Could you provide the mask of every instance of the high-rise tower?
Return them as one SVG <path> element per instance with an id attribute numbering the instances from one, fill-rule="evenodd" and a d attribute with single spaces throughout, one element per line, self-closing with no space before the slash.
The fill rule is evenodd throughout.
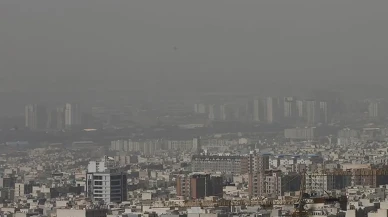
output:
<path id="1" fill-rule="evenodd" d="M 119 203 L 127 199 L 127 177 L 125 173 L 121 172 L 116 168 L 114 168 L 114 164 L 113 160 L 105 156 L 100 162 L 91 161 L 88 166 L 88 170 L 86 184 L 86 192 L 88 197 L 94 201 L 99 201 L 103 202 L 107 204 L 112 202 Z"/>
<path id="2" fill-rule="evenodd" d="M 25 107 L 25 127 L 26 127 L 32 130 L 45 129 L 46 127 L 48 114 L 46 109 L 44 106 L 35 104 L 30 104 Z"/>
<path id="3" fill-rule="evenodd" d="M 81 116 L 80 107 L 78 104 L 72 103 L 67 103 L 65 106 L 65 126 L 66 128 L 70 128 L 75 126 L 79 126 L 81 123 Z"/>
<path id="4" fill-rule="evenodd" d="M 319 123 L 319 110 L 318 103 L 314 100 L 306 100 L 306 109 L 307 123 L 309 126 L 313 126 Z"/>

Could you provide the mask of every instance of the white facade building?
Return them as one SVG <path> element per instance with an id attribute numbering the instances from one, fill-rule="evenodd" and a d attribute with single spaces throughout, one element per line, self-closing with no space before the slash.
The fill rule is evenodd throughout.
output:
<path id="1" fill-rule="evenodd" d="M 113 169 L 114 165 L 112 160 L 104 156 L 104 159 L 99 162 L 91 161 L 88 166 L 88 169 L 86 185 L 87 196 L 94 201 L 102 201 L 106 203 L 114 202 L 119 203 L 127 199 L 127 177 L 125 173 L 121 172 L 116 169 Z"/>
<path id="2" fill-rule="evenodd" d="M 65 125 L 67 128 L 80 125 L 81 123 L 81 117 L 80 106 L 77 104 L 71 103 L 67 103 L 65 106 Z"/>

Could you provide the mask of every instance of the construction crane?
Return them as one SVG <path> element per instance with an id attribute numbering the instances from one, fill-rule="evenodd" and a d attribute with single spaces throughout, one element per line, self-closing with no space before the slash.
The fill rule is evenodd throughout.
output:
<path id="1" fill-rule="evenodd" d="M 306 209 L 305 210 L 305 206 L 307 202 L 306 200 L 308 197 L 305 192 L 306 188 L 306 177 L 305 172 L 303 172 L 300 187 L 300 193 L 298 201 L 295 205 L 295 209 L 293 213 L 292 212 L 292 217 L 303 217 L 308 216 L 308 213 Z"/>

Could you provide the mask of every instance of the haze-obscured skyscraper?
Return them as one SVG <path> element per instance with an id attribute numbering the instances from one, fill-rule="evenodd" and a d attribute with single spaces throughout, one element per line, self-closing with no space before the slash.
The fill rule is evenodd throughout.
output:
<path id="1" fill-rule="evenodd" d="M 285 97 L 284 100 L 283 104 L 284 106 L 284 117 L 287 118 L 294 118 L 296 116 L 297 112 L 296 106 L 296 102 L 294 97 Z"/>
<path id="2" fill-rule="evenodd" d="M 282 111 L 283 113 L 283 104 L 281 99 L 279 98 L 271 97 L 267 97 L 264 101 L 264 106 L 263 106 L 265 111 L 264 116 L 267 123 L 271 124 L 275 122 L 276 121 L 280 121 L 281 117 L 283 116 Z"/>
<path id="3" fill-rule="evenodd" d="M 30 128 L 28 129 L 33 129 L 37 128 L 37 118 L 35 105 L 28 105 L 26 106 L 25 107 L 25 127 Z"/>
<path id="4" fill-rule="evenodd" d="M 209 105 L 208 116 L 209 120 L 215 120 L 215 105 Z"/>
<path id="5" fill-rule="evenodd" d="M 371 101 L 373 102 L 369 102 L 368 109 L 368 113 L 370 118 L 374 118 L 383 117 L 384 115 L 384 107 L 382 102 L 378 101 Z"/>
<path id="6" fill-rule="evenodd" d="M 36 104 L 30 104 L 25 107 L 25 127 L 26 127 L 32 130 L 45 129 L 47 124 L 47 116 L 48 118 L 46 107 Z"/>
<path id="7" fill-rule="evenodd" d="M 306 100 L 306 108 L 307 124 L 311 126 L 316 125 L 318 122 L 319 124 L 319 110 L 318 103 L 314 100 Z"/>
<path id="8" fill-rule="evenodd" d="M 59 130 L 63 130 L 65 127 L 65 108 L 63 107 L 60 107 L 56 108 L 56 128 Z"/>
<path id="9" fill-rule="evenodd" d="M 200 114 L 205 114 L 206 112 L 206 105 L 202 103 L 198 103 L 194 104 L 194 112 Z"/>
<path id="10" fill-rule="evenodd" d="M 253 102 L 253 121 L 259 122 L 260 120 L 260 101 L 259 99 L 255 99 Z"/>
<path id="11" fill-rule="evenodd" d="M 47 118 L 46 129 L 56 129 L 56 120 L 57 122 L 56 115 L 56 110 L 49 110 L 47 113 L 48 117 Z"/>
<path id="12" fill-rule="evenodd" d="M 320 102 L 319 104 L 320 120 L 323 123 L 329 123 L 331 121 L 329 115 L 330 114 L 328 108 L 329 110 L 328 105 L 328 103 L 326 102 Z"/>
<path id="13" fill-rule="evenodd" d="M 227 107 L 224 103 L 223 105 L 220 105 L 220 120 L 224 120 L 223 121 L 227 120 L 227 115 L 228 117 L 227 112 L 228 114 L 227 110 Z"/>
<path id="14" fill-rule="evenodd" d="M 297 100 L 296 102 L 296 106 L 297 114 L 298 118 L 303 118 L 304 116 L 305 109 L 304 106 L 304 101 L 302 100 Z"/>
<path id="15" fill-rule="evenodd" d="M 333 114 L 338 114 L 341 112 L 342 108 L 341 103 L 342 105 L 343 100 L 341 100 L 341 93 L 339 92 L 334 91 L 330 90 L 325 90 L 319 89 L 321 90 L 313 90 L 311 99 L 312 98 L 315 99 L 317 101 L 321 102 L 325 102 L 327 103 L 328 113 L 328 119 L 329 123 L 331 121 L 330 119 Z"/>
<path id="16" fill-rule="evenodd" d="M 266 117 L 267 123 L 273 123 L 274 119 L 275 111 L 274 107 L 275 107 L 274 103 L 275 105 L 274 99 L 272 97 L 268 97 L 266 100 Z"/>
<path id="17" fill-rule="evenodd" d="M 79 104 L 73 103 L 67 103 L 65 106 L 65 127 L 68 128 L 81 125 L 81 113 Z"/>

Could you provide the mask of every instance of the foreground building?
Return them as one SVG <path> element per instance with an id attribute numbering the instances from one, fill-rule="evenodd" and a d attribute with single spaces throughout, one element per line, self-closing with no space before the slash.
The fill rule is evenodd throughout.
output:
<path id="1" fill-rule="evenodd" d="M 105 203 L 109 203 L 114 202 L 119 203 L 127 200 L 127 178 L 126 174 L 113 167 L 112 160 L 105 157 L 102 161 L 98 162 L 90 162 L 88 168 L 87 178 L 86 183 L 86 188 L 87 196 L 94 201 L 102 201 Z"/>
<path id="2" fill-rule="evenodd" d="M 212 175 L 208 173 L 193 173 L 188 175 L 182 175 L 178 176 L 177 181 L 177 196 L 181 196 L 185 198 L 192 199 L 202 199 L 209 196 L 213 196 L 222 197 L 223 195 L 223 180 L 221 176 Z"/>

